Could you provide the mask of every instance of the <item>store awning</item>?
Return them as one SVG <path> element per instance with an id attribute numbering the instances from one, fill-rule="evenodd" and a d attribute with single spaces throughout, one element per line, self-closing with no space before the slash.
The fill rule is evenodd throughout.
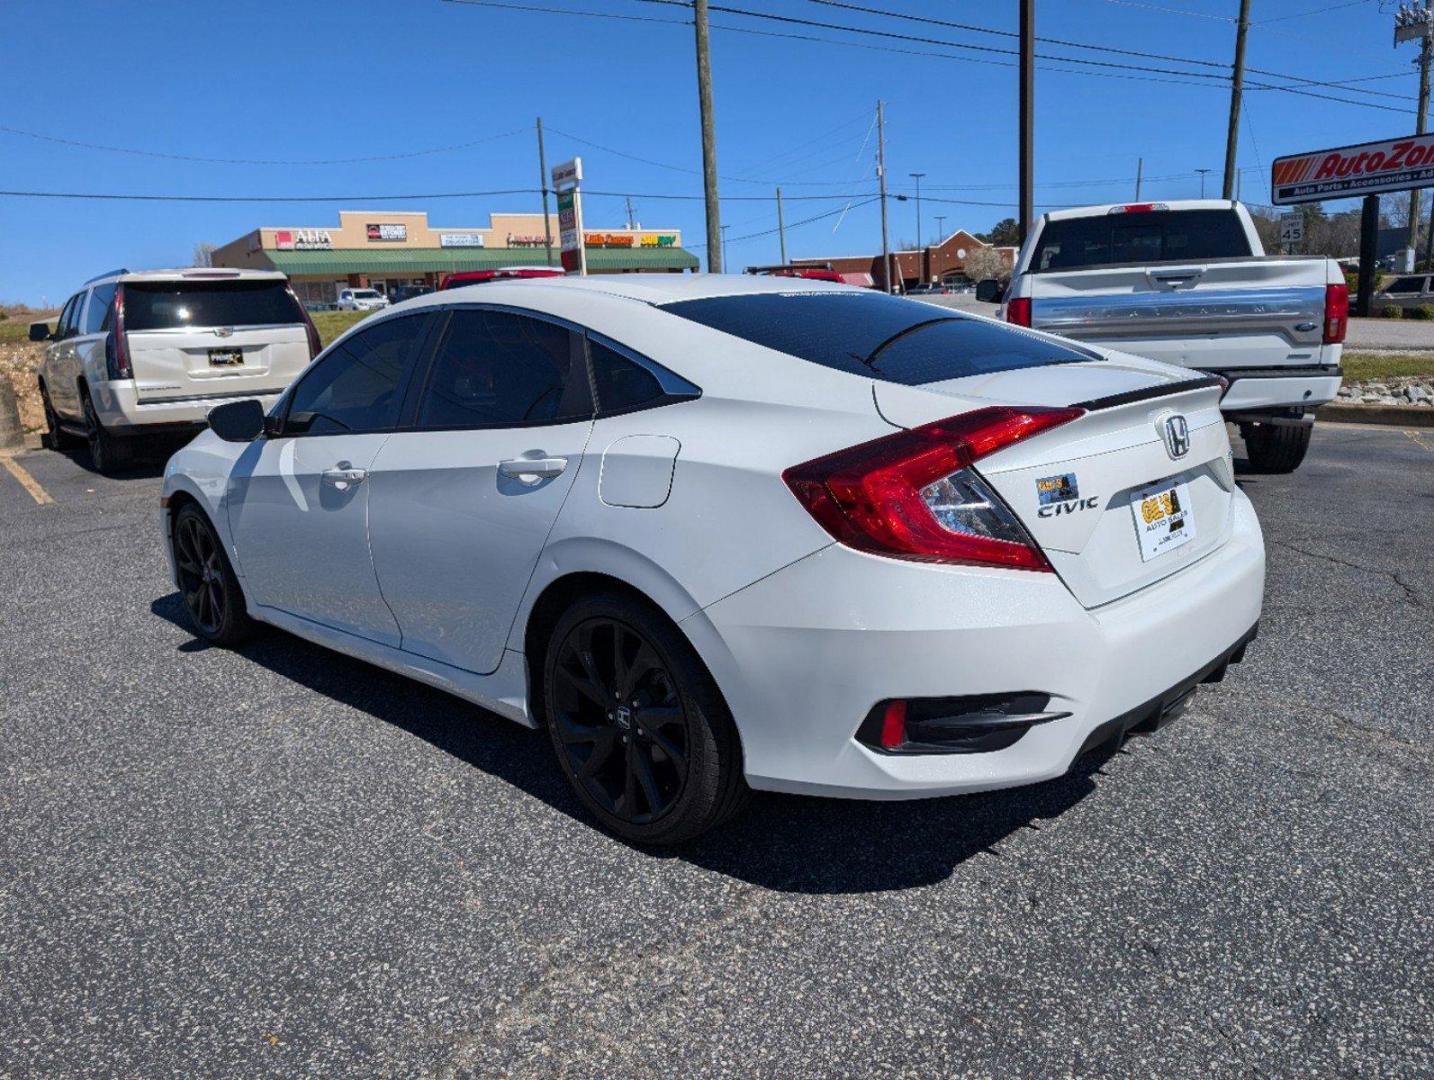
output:
<path id="1" fill-rule="evenodd" d="M 264 250 L 264 254 L 277 269 L 289 275 L 342 277 L 351 274 L 383 275 L 388 274 L 407 275 L 539 265 L 545 264 L 546 252 L 541 248 L 442 248 L 436 249 L 405 248 L 386 250 L 343 249 L 312 251 Z M 660 248 L 618 249 L 590 248 L 586 251 L 589 270 L 597 271 L 651 271 L 697 270 L 698 258 L 682 248 Z"/>

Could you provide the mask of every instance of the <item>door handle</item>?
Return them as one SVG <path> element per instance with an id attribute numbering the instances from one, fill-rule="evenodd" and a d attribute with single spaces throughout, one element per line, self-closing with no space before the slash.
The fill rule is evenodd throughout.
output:
<path id="1" fill-rule="evenodd" d="M 367 476 L 367 470 L 360 468 L 354 468 L 348 461 L 341 461 L 333 468 L 321 472 L 321 479 L 323 483 L 332 485 L 340 490 L 346 490 L 363 482 Z"/>
<path id="2" fill-rule="evenodd" d="M 537 484 L 542 480 L 560 475 L 565 469 L 568 463 L 567 458 L 555 457 L 520 458 L 501 460 L 498 465 L 499 472 L 504 475 L 515 478 L 530 485 Z"/>

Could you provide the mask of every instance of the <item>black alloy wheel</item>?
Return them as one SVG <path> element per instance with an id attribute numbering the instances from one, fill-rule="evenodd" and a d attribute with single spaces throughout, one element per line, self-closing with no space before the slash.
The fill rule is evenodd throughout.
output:
<path id="1" fill-rule="evenodd" d="M 556 662 L 554 716 L 556 733 L 573 776 L 594 801 L 612 816 L 637 825 L 652 823 L 670 810 L 684 788 L 688 763 L 686 716 L 671 677 L 654 647 L 633 628 L 612 618 L 590 618 L 572 629 L 560 645 Z"/>
<path id="2" fill-rule="evenodd" d="M 582 803 L 607 829 L 632 842 L 669 845 L 689 840 L 721 823 L 741 808 L 748 792 L 742 773 L 742 753 L 734 722 L 715 683 L 679 629 L 657 609 L 628 595 L 601 594 L 579 600 L 555 622 L 543 659 L 542 712 L 561 766 Z"/>
<path id="3" fill-rule="evenodd" d="M 40 387 L 43 410 L 46 426 L 43 442 L 48 449 L 63 451 L 76 445 L 79 440 L 63 430 L 59 417 L 53 406 L 47 387 L 42 383 Z"/>
<path id="4" fill-rule="evenodd" d="M 182 598 L 189 615 L 201 637 L 220 645 L 233 645 L 244 639 L 252 626 L 239 585 L 218 538 L 209 522 L 195 506 L 187 505 L 178 512 L 173 528 L 173 553 Z"/>
<path id="5" fill-rule="evenodd" d="M 104 475 L 111 475 L 126 468 L 130 462 L 130 454 L 122 441 L 106 431 L 101 424 L 88 391 L 81 391 L 81 404 L 85 419 L 87 440 L 93 468 Z"/>

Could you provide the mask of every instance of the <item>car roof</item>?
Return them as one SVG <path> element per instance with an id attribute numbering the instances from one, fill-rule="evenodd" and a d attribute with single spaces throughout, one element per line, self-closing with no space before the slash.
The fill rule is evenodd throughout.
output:
<path id="1" fill-rule="evenodd" d="M 229 268 L 191 267 L 174 269 L 159 269 L 139 271 L 119 270 L 100 275 L 85 282 L 85 286 L 112 280 L 125 282 L 164 281 L 201 281 L 216 282 L 228 280 L 288 280 L 281 271 Z"/>
<path id="2" fill-rule="evenodd" d="M 564 289 L 633 300 L 658 305 L 687 300 L 736 295 L 831 291 L 865 293 L 872 290 L 804 278 L 730 274 L 632 273 L 626 274 L 499 280 L 479 286 L 470 286 L 474 291 L 471 296 L 489 298 L 502 294 L 496 290 L 543 289 Z M 446 290 L 438 303 L 455 303 L 464 301 L 464 288 Z"/>

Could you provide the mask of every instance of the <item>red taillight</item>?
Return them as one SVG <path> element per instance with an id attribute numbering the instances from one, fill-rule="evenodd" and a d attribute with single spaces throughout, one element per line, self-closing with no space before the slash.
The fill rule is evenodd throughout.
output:
<path id="1" fill-rule="evenodd" d="M 813 517 L 837 540 L 855 549 L 905 559 L 1050 571 L 1051 566 L 1002 501 L 969 466 L 986 455 L 1083 415 L 1083 409 L 1001 407 L 985 408 L 888 436 L 787 469 L 782 477 Z"/>
<path id="2" fill-rule="evenodd" d="M 1341 344 L 1345 339 L 1347 329 L 1349 309 L 1349 299 L 1348 286 L 1343 283 L 1327 285 L 1326 290 L 1323 344 Z"/>
<path id="3" fill-rule="evenodd" d="M 1032 326 L 1032 300 L 1028 298 L 1016 298 L 1007 301 L 1006 312 L 1006 322 L 1013 324 L 1026 327 Z"/>
<path id="4" fill-rule="evenodd" d="M 113 306 L 113 316 L 110 333 L 106 343 L 106 353 L 107 375 L 110 380 L 133 378 L 124 324 L 124 285 L 117 285 Z"/>
<path id="5" fill-rule="evenodd" d="M 298 299 L 291 285 L 287 291 L 300 311 L 306 330 L 311 362 L 322 350 L 322 344 L 320 336 L 308 310 Z"/>

